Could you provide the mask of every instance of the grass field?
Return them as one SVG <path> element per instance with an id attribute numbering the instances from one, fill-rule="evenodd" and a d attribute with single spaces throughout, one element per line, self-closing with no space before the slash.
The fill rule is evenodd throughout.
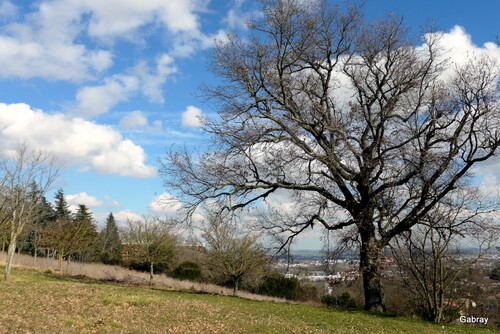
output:
<path id="1" fill-rule="evenodd" d="M 302 305 L 247 300 L 240 298 L 183 292 L 164 289 L 108 283 L 81 277 L 60 276 L 30 269 L 14 268 L 11 281 L 0 281 L 0 333 L 266 333 L 468 333 L 491 333 L 495 331 L 461 325 L 437 325 L 408 318 L 374 315 L 359 311 L 345 311 Z"/>

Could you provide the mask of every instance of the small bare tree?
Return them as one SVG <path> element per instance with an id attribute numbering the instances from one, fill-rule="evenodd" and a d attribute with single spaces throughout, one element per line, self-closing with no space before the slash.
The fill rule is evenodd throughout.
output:
<path id="1" fill-rule="evenodd" d="M 446 299 L 452 298 L 457 299 L 456 292 L 452 292 L 454 285 L 462 273 L 473 265 L 491 249 L 497 240 L 499 230 L 495 212 L 500 207 L 497 200 L 486 200 L 474 189 L 461 189 L 452 200 L 438 205 L 426 215 L 415 228 L 396 237 L 391 244 L 392 253 L 401 275 L 404 285 L 414 297 L 424 319 L 436 322 L 440 322 L 454 320 L 446 317 L 446 310 L 453 310 L 453 303 L 447 303 Z M 476 247 L 475 253 L 465 256 L 462 250 L 465 246 Z"/>
<path id="2" fill-rule="evenodd" d="M 121 237 L 123 244 L 127 249 L 129 259 L 135 261 L 149 263 L 150 283 L 154 278 L 154 268 L 159 264 L 163 264 L 172 262 L 178 242 L 178 238 L 175 234 L 172 226 L 156 217 L 147 217 L 142 220 L 133 221 L 128 219 L 125 228 L 121 229 Z"/>
<path id="3" fill-rule="evenodd" d="M 44 195 L 58 176 L 61 169 L 52 155 L 46 152 L 33 150 L 28 145 L 24 144 L 17 149 L 14 157 L 5 162 L 1 171 L 3 178 L 3 183 L 0 188 L 1 198 L 1 209 L 6 213 L 2 217 L 7 226 L 9 241 L 4 279 L 7 280 L 10 274 L 14 256 L 18 239 L 25 231 L 27 226 L 35 221 L 39 213 L 38 209 Z"/>
<path id="4" fill-rule="evenodd" d="M 207 261 L 210 268 L 215 271 L 230 279 L 233 286 L 233 293 L 236 294 L 242 280 L 249 275 L 258 272 L 266 267 L 269 263 L 269 259 L 264 250 L 259 244 L 257 235 L 250 233 L 243 233 L 232 224 L 227 217 L 223 217 L 219 214 L 210 214 L 204 224 L 202 237 L 206 244 L 206 251 Z"/>

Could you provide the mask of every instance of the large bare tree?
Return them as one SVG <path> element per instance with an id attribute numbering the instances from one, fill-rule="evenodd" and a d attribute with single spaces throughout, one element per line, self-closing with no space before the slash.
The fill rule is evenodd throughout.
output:
<path id="1" fill-rule="evenodd" d="M 355 4 L 343 10 L 323 1 L 263 0 L 263 16 L 252 23 L 250 36 L 230 36 L 228 41 L 218 43 L 212 55 L 211 68 L 222 84 L 204 89 L 218 109 L 218 119 L 204 121 L 204 129 L 212 135 L 213 143 L 209 150 L 197 156 L 185 149 L 174 148 L 167 153 L 162 170 L 166 186 L 182 200 L 191 215 L 201 203 L 216 199 L 233 211 L 258 205 L 278 192 L 288 192 L 296 204 L 286 209 L 286 219 L 265 222 L 262 226 L 270 232 L 282 234 L 284 243 L 290 243 L 295 236 L 316 224 L 330 231 L 352 228 L 360 242 L 360 269 L 362 273 L 366 310 L 384 311 L 385 307 L 380 277 L 380 253 L 394 237 L 412 228 L 434 207 L 453 192 L 475 164 L 493 157 L 500 143 L 500 117 L 497 82 L 499 74 L 498 65 L 491 60 L 480 56 L 470 59 L 462 66 L 453 66 L 443 55 L 437 32 L 423 35 L 423 44 L 418 47 L 400 20 L 390 16 L 371 23 L 365 22 Z"/>
<path id="2" fill-rule="evenodd" d="M 14 155 L 11 159 L 6 159 L 0 171 L 2 178 L 2 183 L 0 186 L 0 195 L 1 201 L 0 205 L 1 217 L 8 230 L 8 247 L 6 265 L 4 276 L 5 281 L 9 278 L 17 243 L 20 237 L 26 230 L 28 226 L 36 221 L 40 213 L 39 208 L 45 194 L 55 180 L 58 176 L 61 168 L 53 156 L 47 152 L 34 150 L 26 144 L 22 144 L 16 151 Z"/>

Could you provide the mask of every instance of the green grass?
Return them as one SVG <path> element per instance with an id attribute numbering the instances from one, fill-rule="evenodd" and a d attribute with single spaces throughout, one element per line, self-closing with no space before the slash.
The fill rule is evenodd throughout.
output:
<path id="1" fill-rule="evenodd" d="M 292 304 L 253 301 L 237 298 L 175 291 L 163 289 L 105 283 L 81 277 L 64 277 L 32 270 L 15 268 L 11 280 L 0 282 L 0 333 L 371 333 L 485 333 L 494 331 L 462 325 L 439 325 L 408 318 L 376 315 L 360 311 L 346 311 Z"/>

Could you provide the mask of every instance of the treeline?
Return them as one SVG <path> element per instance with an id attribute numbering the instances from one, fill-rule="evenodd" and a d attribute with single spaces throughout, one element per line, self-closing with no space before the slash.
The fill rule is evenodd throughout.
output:
<path id="1" fill-rule="evenodd" d="M 175 224 L 157 217 L 145 217 L 140 220 L 129 220 L 119 228 L 112 212 L 108 215 L 104 227 L 99 230 L 96 221 L 88 207 L 83 204 L 78 204 L 76 212 L 72 212 L 65 198 L 63 188 L 57 189 L 53 205 L 48 201 L 34 181 L 20 202 L 30 203 L 30 214 L 24 218 L 23 227 L 17 229 L 17 237 L 12 240 L 14 226 L 10 224 L 17 214 L 12 206 L 6 205 L 1 206 L 2 219 L 0 226 L 0 243 L 2 251 L 11 250 L 12 254 L 19 253 L 32 255 L 35 263 L 38 257 L 46 257 L 58 259 L 58 274 L 64 274 L 64 263 L 79 262 L 100 262 L 105 264 L 120 265 L 133 270 L 149 272 L 151 282 L 156 274 L 164 274 L 178 279 L 217 284 L 233 288 L 235 294 L 240 288 L 256 293 L 294 300 L 318 300 L 318 290 L 310 285 L 302 283 L 296 278 L 288 278 L 281 274 L 272 270 L 272 262 L 265 249 L 259 242 L 259 236 L 251 232 L 244 232 L 235 224 L 220 215 L 208 215 L 204 221 L 199 238 L 186 242 Z"/>
<path id="2" fill-rule="evenodd" d="M 26 224 L 16 243 L 16 252 L 32 255 L 35 259 L 39 256 L 53 257 L 59 259 L 59 269 L 61 273 L 63 260 L 71 261 L 92 262 L 98 261 L 108 264 L 120 264 L 122 254 L 122 244 L 118 232 L 118 228 L 112 213 L 108 216 L 105 227 L 99 232 L 94 218 L 88 207 L 80 203 L 76 212 L 72 213 L 69 208 L 62 189 L 56 192 L 54 205 L 50 204 L 42 194 L 33 209 L 32 220 Z M 10 243 L 10 235 L 9 226 L 4 222 L 0 235 L 3 252 Z M 3 207 L 4 216 L 12 216 L 7 212 L 8 208 Z M 35 184 L 32 191 L 36 191 Z"/>

